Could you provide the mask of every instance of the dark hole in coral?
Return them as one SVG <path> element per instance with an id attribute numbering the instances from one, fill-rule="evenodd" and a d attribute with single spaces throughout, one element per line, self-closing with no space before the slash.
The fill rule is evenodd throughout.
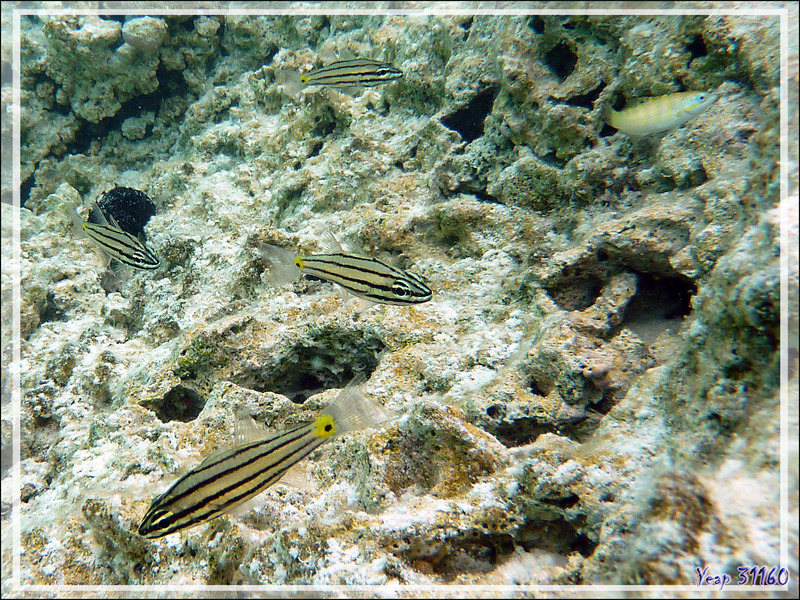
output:
<path id="1" fill-rule="evenodd" d="M 473 22 L 473 17 L 470 17 L 469 19 L 464 22 L 460 24 L 460 27 L 466 31 L 469 31 Z"/>
<path id="2" fill-rule="evenodd" d="M 546 397 L 552 390 L 552 386 L 544 385 L 539 383 L 535 379 L 531 378 L 530 383 L 530 389 L 531 393 L 539 396 Z"/>
<path id="3" fill-rule="evenodd" d="M 499 91 L 498 87 L 493 86 L 483 90 L 471 99 L 467 105 L 446 116 L 442 117 L 441 121 L 444 126 L 459 133 L 464 141 L 468 143 L 483 135 L 485 119 L 492 110 L 495 97 Z"/>
<path id="4" fill-rule="evenodd" d="M 568 21 L 563 23 L 562 24 L 562 28 L 569 30 L 574 30 L 576 26 L 576 25 Z"/>
<path id="5" fill-rule="evenodd" d="M 274 57 L 280 49 L 276 44 L 270 44 L 266 49 L 265 53 L 261 57 L 259 60 L 259 64 L 267 65 L 271 63 Z"/>
<path id="6" fill-rule="evenodd" d="M 536 155 L 536 158 L 540 160 L 543 163 L 547 165 L 555 168 L 562 169 L 566 166 L 567 161 L 558 157 L 555 151 L 551 151 L 542 155 Z"/>
<path id="7" fill-rule="evenodd" d="M 260 368 L 246 371 L 232 379 L 239 385 L 260 391 L 269 391 L 282 394 L 296 403 L 302 403 L 311 396 L 332 388 L 344 388 L 358 372 L 369 378 L 377 366 L 384 344 L 376 335 L 328 328 L 315 331 L 312 336 L 293 347 L 271 368 Z"/>
<path id="8" fill-rule="evenodd" d="M 151 94 L 137 96 L 123 103 L 115 115 L 102 119 L 96 123 L 92 123 L 84 119 L 79 119 L 81 126 L 71 143 L 67 148 L 67 153 L 73 155 L 87 153 L 93 141 L 102 141 L 111 131 L 118 130 L 127 118 L 140 116 L 143 112 L 150 112 L 157 113 L 162 102 L 170 96 L 183 93 L 182 85 L 186 86 L 181 80 L 180 84 L 176 82 L 179 76 L 175 72 L 171 72 L 159 67 L 156 75 L 160 86 Z"/>
<path id="9" fill-rule="evenodd" d="M 552 424 L 538 422 L 534 419 L 529 419 L 519 419 L 509 423 L 504 423 L 495 430 L 493 434 L 499 441 L 509 448 L 521 446 L 532 443 L 541 435 L 547 433 L 555 433 L 556 429 Z"/>
<path id="10" fill-rule="evenodd" d="M 564 519 L 557 507 L 550 510 L 553 514 L 551 518 L 545 519 L 538 518 L 528 519 L 521 525 L 515 537 L 516 541 L 527 551 L 534 549 L 557 553 L 565 556 L 574 551 L 580 552 L 580 548 L 594 550 L 594 546 L 588 545 L 581 539 L 582 535 L 578 533 L 576 529 L 577 525 Z"/>
<path id="11" fill-rule="evenodd" d="M 185 31 L 190 32 L 194 32 L 194 18 L 190 17 L 178 22 L 178 25 Z"/>
<path id="12" fill-rule="evenodd" d="M 698 34 L 692 40 L 687 46 L 687 50 L 689 51 L 691 56 L 690 61 L 700 57 L 706 56 L 708 54 L 707 49 L 702 36 Z"/>
<path id="13" fill-rule="evenodd" d="M 195 390 L 179 384 L 170 389 L 161 400 L 156 399 L 142 402 L 142 406 L 154 411 L 159 419 L 163 422 L 175 421 L 188 422 L 194 420 L 202 410 L 205 405 L 205 401 L 199 393 Z"/>
<path id="14" fill-rule="evenodd" d="M 574 96 L 565 100 L 566 103 L 575 106 L 583 107 L 592 110 L 594 107 L 594 103 L 607 85 L 601 80 L 600 84 L 590 91 L 585 94 Z"/>
<path id="15" fill-rule="evenodd" d="M 324 137 L 334 132 L 337 126 L 335 118 L 332 114 L 325 114 L 315 118 L 315 125 L 311 132 L 315 137 Z"/>
<path id="16" fill-rule="evenodd" d="M 579 553 L 585 558 L 587 558 L 593 554 L 598 544 L 598 543 L 591 540 L 583 534 L 578 534 L 575 539 L 570 549 Z"/>
<path id="17" fill-rule="evenodd" d="M 554 284 L 545 286 L 546 291 L 561 309 L 582 311 L 593 305 L 599 296 L 604 284 L 603 280 L 598 275 L 583 275 L 577 272 L 573 272 L 566 268 L 562 275 Z"/>
<path id="18" fill-rule="evenodd" d="M 659 277 L 654 275 L 637 273 L 638 279 L 637 290 L 624 312 L 621 326 L 634 331 L 647 343 L 652 343 L 659 334 L 669 328 L 678 324 L 687 316 L 691 314 L 691 301 L 697 290 L 696 286 L 692 280 L 680 274 Z"/>
<path id="19" fill-rule="evenodd" d="M 608 414 L 615 404 L 615 395 L 612 390 L 604 389 L 606 390 L 602 390 L 602 396 L 600 401 L 591 406 L 592 410 L 603 415 Z"/>
<path id="20" fill-rule="evenodd" d="M 609 125 L 604 123 L 603 127 L 599 130 L 599 137 L 609 137 L 614 135 L 618 131 Z"/>
<path id="21" fill-rule="evenodd" d="M 403 172 L 405 172 L 405 168 L 403 162 L 399 160 L 392 164 L 394 166 Z"/>
<path id="22" fill-rule="evenodd" d="M 320 140 L 313 145 L 313 146 L 308 156 L 308 158 L 310 158 L 318 155 L 324 144 Z"/>
<path id="23" fill-rule="evenodd" d="M 535 15 L 528 20 L 528 27 L 532 29 L 535 33 L 539 34 L 543 34 L 545 31 L 545 21 L 541 16 Z"/>
<path id="24" fill-rule="evenodd" d="M 484 189 L 479 189 L 476 185 L 462 184 L 451 194 L 449 193 L 445 195 L 448 197 L 460 194 L 471 194 L 483 202 L 500 203 L 499 199 L 491 195 Z"/>
<path id="25" fill-rule="evenodd" d="M 579 496 L 573 494 L 564 497 L 554 498 L 544 498 L 543 501 L 551 505 L 557 506 L 564 509 L 569 508 L 577 504 L 580 500 Z"/>
<path id="26" fill-rule="evenodd" d="M 627 101 L 623 95 L 618 93 L 612 99 L 610 103 L 612 108 L 617 111 L 621 110 L 627 105 Z"/>
<path id="27" fill-rule="evenodd" d="M 573 71 L 577 63 L 578 57 L 568 45 L 564 43 L 560 43 L 552 49 L 544 53 L 543 59 L 550 70 L 559 80 L 564 81 Z"/>
<path id="28" fill-rule="evenodd" d="M 312 374 L 308 373 L 300 373 L 294 381 L 294 385 L 295 389 L 293 395 L 286 394 L 292 402 L 299 404 L 304 403 L 307 398 L 326 389 L 323 383 L 319 378 Z"/>
<path id="29" fill-rule="evenodd" d="M 219 43 L 217 51 L 217 58 L 222 57 L 228 56 L 230 54 L 227 49 L 224 43 L 225 37 L 225 26 L 226 20 L 222 17 L 219 21 L 219 26 L 216 33 L 216 37 L 219 39 Z"/>
<path id="30" fill-rule="evenodd" d="M 598 261 L 600 262 L 604 262 L 608 260 L 609 256 L 606 251 L 605 251 L 601 249 L 597 251 L 596 256 Z"/>
<path id="31" fill-rule="evenodd" d="M 486 412 L 488 416 L 493 418 L 498 415 L 500 406 L 496 405 L 492 405 L 492 406 L 487 407 Z"/>
<path id="32" fill-rule="evenodd" d="M 62 307 L 55 301 L 55 293 L 51 290 L 46 292 L 45 303 L 40 312 L 39 318 L 41 323 L 67 320 L 66 313 Z"/>
<path id="33" fill-rule="evenodd" d="M 30 197 L 30 193 L 33 187 L 35 180 L 34 173 L 36 172 L 36 168 L 38 168 L 38 162 L 31 175 L 22 182 L 20 186 L 20 206 L 24 207 L 27 201 Z"/>

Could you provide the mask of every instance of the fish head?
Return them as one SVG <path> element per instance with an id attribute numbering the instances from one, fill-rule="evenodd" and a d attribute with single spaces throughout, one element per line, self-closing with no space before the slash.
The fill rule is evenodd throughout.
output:
<path id="1" fill-rule="evenodd" d="M 308 73 L 303 73 L 302 75 L 301 73 L 299 80 L 301 84 L 305 85 L 309 83 L 310 79 L 310 77 Z"/>
<path id="2" fill-rule="evenodd" d="M 152 269 L 157 269 L 160 265 L 160 259 L 148 249 L 144 246 L 141 248 L 137 248 L 134 252 L 135 259 L 141 266 L 141 268 Z"/>
<path id="3" fill-rule="evenodd" d="M 393 281 L 391 285 L 392 292 L 399 301 L 406 302 L 425 302 L 431 299 L 432 293 L 430 289 L 423 281 L 420 276 L 412 273 L 407 273 L 408 277 L 398 278 Z"/>
<path id="4" fill-rule="evenodd" d="M 683 110 L 693 116 L 699 115 L 714 103 L 719 98 L 718 94 L 710 92 L 690 92 L 685 99 Z"/>
<path id="5" fill-rule="evenodd" d="M 403 77 L 403 72 L 393 66 L 389 65 L 383 65 L 377 69 L 375 73 L 376 78 L 386 81 L 390 81 L 398 79 Z"/>

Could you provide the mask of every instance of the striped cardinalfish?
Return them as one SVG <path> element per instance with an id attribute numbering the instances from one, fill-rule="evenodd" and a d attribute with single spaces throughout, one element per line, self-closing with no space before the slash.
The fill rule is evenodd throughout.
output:
<path id="1" fill-rule="evenodd" d="M 403 72 L 392 65 L 377 60 L 364 58 L 353 59 L 336 61 L 328 65 L 300 75 L 299 81 L 303 85 L 317 85 L 341 87 L 354 86 L 360 86 L 371 87 L 399 79 L 403 76 Z"/>
<path id="2" fill-rule="evenodd" d="M 156 269 L 161 265 L 157 256 L 147 248 L 143 241 L 120 228 L 112 215 L 107 218 L 97 204 L 93 202 L 89 221 L 83 221 L 73 206 L 67 210 L 75 232 L 80 234 L 81 232 L 110 257 L 125 265 L 139 269 Z"/>
<path id="3" fill-rule="evenodd" d="M 251 499 L 279 480 L 296 464 L 334 436 L 351 431 L 379 426 L 388 417 L 380 406 L 367 400 L 360 391 L 365 378 L 359 374 L 343 389 L 332 403 L 311 423 L 260 439 L 238 444 L 230 449 L 219 451 L 206 458 L 202 463 L 181 477 L 165 492 L 154 499 L 138 527 L 138 534 L 148 538 L 156 538 L 212 520 Z M 238 419 L 247 419 L 254 428 L 252 418 L 239 414 Z"/>
<path id="4" fill-rule="evenodd" d="M 402 306 L 426 302 L 432 299 L 432 292 L 419 275 L 399 269 L 375 258 L 356 255 L 341 251 L 306 256 L 296 255 L 278 246 L 264 245 L 261 249 L 261 255 L 270 263 L 272 270 L 271 282 L 275 285 L 281 285 L 292 281 L 299 277 L 301 273 L 322 279 L 337 284 L 349 292 L 363 299 L 376 303 Z"/>
<path id="5" fill-rule="evenodd" d="M 638 137 L 679 127 L 704 111 L 718 99 L 718 94 L 707 92 L 681 92 L 663 96 L 641 100 L 619 112 L 612 109 L 606 123 L 632 137 Z"/>

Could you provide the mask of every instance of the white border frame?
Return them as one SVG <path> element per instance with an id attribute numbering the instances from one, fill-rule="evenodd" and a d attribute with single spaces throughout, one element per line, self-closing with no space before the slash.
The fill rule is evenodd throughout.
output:
<path id="1" fill-rule="evenodd" d="M 408 16 L 439 15 L 482 15 L 505 16 L 552 15 L 650 15 L 780 16 L 780 202 L 781 292 L 780 365 L 781 387 L 780 414 L 780 566 L 790 569 L 790 582 L 785 586 L 737 586 L 729 583 L 723 593 L 756 592 L 774 593 L 797 588 L 797 572 L 793 572 L 789 550 L 789 391 L 788 387 L 789 299 L 789 254 L 791 215 L 788 197 L 790 188 L 789 171 L 789 8 L 727 9 L 676 8 L 672 9 L 645 8 L 639 9 L 539 9 L 453 8 L 446 3 L 440 9 L 435 4 L 429 7 L 406 9 L 360 9 L 303 8 L 262 9 L 232 8 L 225 10 L 201 7 L 194 9 L 133 9 L 113 8 L 91 9 L 39 9 L 13 8 L 13 193 L 14 217 L 12 243 L 15 268 L 13 275 L 13 337 L 12 364 L 8 365 L 8 376 L 12 378 L 13 463 L 12 475 L 16 491 L 12 511 L 14 546 L 11 578 L 2 583 L 9 594 L 29 595 L 61 592 L 112 596 L 158 592 L 176 592 L 194 595 L 205 591 L 219 596 L 244 592 L 278 592 L 290 595 L 300 592 L 316 592 L 322 595 L 346 592 L 364 592 L 389 596 L 421 592 L 467 595 L 486 593 L 504 594 L 554 592 L 582 592 L 600 596 L 616 592 L 662 593 L 687 592 L 698 595 L 721 594 L 717 588 L 694 585 L 347 585 L 32 585 L 19 583 L 21 567 L 20 480 L 20 306 L 20 142 L 21 136 L 20 15 L 54 14 L 95 15 L 99 14 L 118 15 L 370 15 L 378 14 Z"/>

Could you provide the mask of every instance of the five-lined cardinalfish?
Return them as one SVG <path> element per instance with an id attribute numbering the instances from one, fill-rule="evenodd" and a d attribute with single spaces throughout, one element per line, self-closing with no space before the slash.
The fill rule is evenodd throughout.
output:
<path id="1" fill-rule="evenodd" d="M 337 87 L 359 86 L 372 87 L 399 79 L 403 76 L 403 72 L 392 65 L 377 60 L 364 58 L 353 59 L 336 61 L 328 65 L 300 75 L 299 81 L 303 85 L 317 85 Z"/>
<path id="2" fill-rule="evenodd" d="M 139 269 L 156 269 L 161 265 L 157 256 L 147 248 L 143 241 L 120 228 L 113 216 L 107 217 L 94 201 L 88 222 L 82 220 L 73 206 L 68 209 L 68 214 L 72 222 L 73 228 L 76 234 L 85 234 L 90 240 L 110 257 L 125 265 Z"/>
<path id="3" fill-rule="evenodd" d="M 337 284 L 349 292 L 361 298 L 374 303 L 405 306 L 427 302 L 432 299 L 432 292 L 419 275 L 399 269 L 375 258 L 356 255 L 341 251 L 306 256 L 296 255 L 280 247 L 266 244 L 260 248 L 261 256 L 270 263 L 272 272 L 270 278 L 273 284 L 277 286 L 292 282 L 299 277 L 301 273 L 322 279 Z"/>
<path id="4" fill-rule="evenodd" d="M 681 92 L 653 98 L 644 98 L 634 102 L 620 112 L 611 109 L 607 123 L 613 127 L 632 137 L 638 137 L 679 127 L 704 111 L 718 99 L 718 94 L 707 92 Z"/>
<path id="5" fill-rule="evenodd" d="M 313 422 L 280 433 L 240 443 L 250 437 L 259 437 L 251 430 L 249 434 L 241 435 L 237 432 L 237 446 L 216 452 L 176 481 L 168 490 L 154 499 L 138 527 L 138 533 L 144 537 L 156 538 L 212 520 L 251 499 L 279 480 L 295 465 L 332 437 L 352 431 L 379 426 L 388 416 L 379 405 L 366 399 L 362 393 L 363 375 L 357 375 Z M 237 428 L 256 426 L 249 416 L 237 413 Z"/>

